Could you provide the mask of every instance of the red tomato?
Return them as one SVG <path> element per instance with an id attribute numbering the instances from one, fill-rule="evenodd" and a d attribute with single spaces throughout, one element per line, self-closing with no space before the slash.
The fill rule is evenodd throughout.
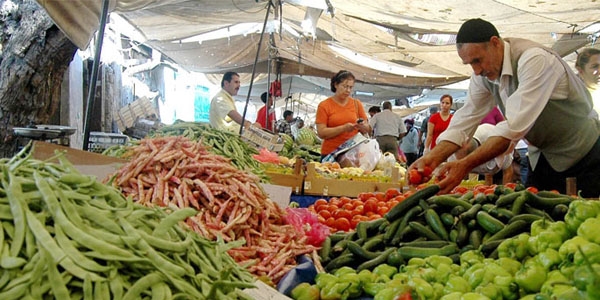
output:
<path id="1" fill-rule="evenodd" d="M 388 202 L 388 207 L 391 208 L 398 204 L 399 203 L 401 202 L 397 200 L 396 201 L 397 197 L 394 198 Z"/>
<path id="2" fill-rule="evenodd" d="M 394 300 L 413 300 L 413 299 L 410 292 L 406 292 L 396 297 Z"/>
<path id="3" fill-rule="evenodd" d="M 378 202 L 386 201 L 387 200 L 386 198 L 386 194 L 381 192 L 376 192 L 375 194 L 375 198 L 376 198 Z"/>
<path id="4" fill-rule="evenodd" d="M 322 198 L 321 199 L 317 199 L 314 203 L 315 208 L 318 212 L 320 206 L 327 205 L 328 203 L 328 201 Z"/>
<path id="5" fill-rule="evenodd" d="M 344 231 L 349 231 L 351 227 L 351 224 L 349 220 L 345 218 L 337 218 L 339 219 L 335 219 L 334 227 L 339 230 Z"/>
<path id="6" fill-rule="evenodd" d="M 353 210 L 354 208 L 352 204 L 353 203 L 346 203 L 342 205 L 342 209 L 349 210 Z"/>
<path id="7" fill-rule="evenodd" d="M 364 202 L 358 199 L 353 199 L 355 200 L 351 200 L 353 201 L 351 202 L 354 208 L 356 208 L 356 207 L 364 205 Z"/>
<path id="8" fill-rule="evenodd" d="M 389 210 L 389 208 L 385 206 L 382 206 L 377 209 L 377 214 L 381 215 L 385 215 Z"/>
<path id="9" fill-rule="evenodd" d="M 417 185 L 421 183 L 422 177 L 420 173 L 415 169 L 412 169 L 409 173 L 409 182 L 414 185 Z"/>
<path id="10" fill-rule="evenodd" d="M 348 203 L 350 203 L 352 199 L 348 197 L 343 196 L 339 198 L 340 202 L 342 205 Z"/>
<path id="11" fill-rule="evenodd" d="M 334 218 L 338 219 L 341 218 L 345 218 L 349 220 L 352 218 L 352 214 L 351 211 L 340 209 L 333 214 Z"/>
<path id="12" fill-rule="evenodd" d="M 538 189 L 535 187 L 527 187 L 526 190 L 530 191 L 532 193 L 536 194 L 538 193 Z"/>
<path id="13" fill-rule="evenodd" d="M 376 212 L 378 207 L 378 202 L 375 198 L 371 198 L 365 202 L 364 209 L 365 212 Z"/>
<path id="14" fill-rule="evenodd" d="M 514 190 L 515 189 L 517 184 L 515 183 L 509 183 L 505 184 L 505 187 L 509 188 Z"/>
<path id="15" fill-rule="evenodd" d="M 350 224 L 351 228 L 352 229 L 356 228 L 357 224 L 361 222 L 362 221 L 360 217 L 361 216 L 355 216 L 350 220 Z"/>
<path id="16" fill-rule="evenodd" d="M 430 177 L 432 173 L 432 168 L 428 166 L 424 166 L 422 173 L 423 176 L 426 177 Z"/>
<path id="17" fill-rule="evenodd" d="M 339 198 L 335 197 L 333 197 L 329 200 L 329 204 L 332 204 L 339 207 L 341 202 Z"/>
<path id="18" fill-rule="evenodd" d="M 332 216 L 331 212 L 327 211 L 329 210 L 324 209 L 318 212 L 318 216 L 320 216 L 326 220 L 330 217 Z"/>
<path id="19" fill-rule="evenodd" d="M 463 186 L 456 186 L 452 191 L 453 194 L 466 194 L 464 193 L 468 192 L 468 188 Z"/>
<path id="20" fill-rule="evenodd" d="M 370 198 L 374 197 L 374 194 L 369 192 L 365 192 L 363 193 L 359 193 L 358 195 L 358 199 L 364 202 Z"/>
<path id="21" fill-rule="evenodd" d="M 339 209 L 340 208 L 335 205 L 331 204 L 330 204 L 326 207 L 326 211 L 327 209 L 330 213 L 334 214 L 333 213 Z"/>
<path id="22" fill-rule="evenodd" d="M 382 215 L 375 213 L 371 215 L 370 215 L 368 219 L 369 220 L 374 220 L 382 218 Z"/>
<path id="23" fill-rule="evenodd" d="M 336 219 L 333 217 L 330 217 L 326 219 L 325 224 L 330 227 L 333 228 L 337 228 L 335 227 L 335 223 Z"/>
<path id="24" fill-rule="evenodd" d="M 363 215 L 364 213 L 364 205 L 360 205 L 356 207 L 353 210 L 354 213 L 358 215 Z"/>
<path id="25" fill-rule="evenodd" d="M 386 200 L 390 201 L 389 200 L 400 195 L 400 191 L 398 189 L 394 188 L 390 188 L 385 192 L 386 198 Z"/>

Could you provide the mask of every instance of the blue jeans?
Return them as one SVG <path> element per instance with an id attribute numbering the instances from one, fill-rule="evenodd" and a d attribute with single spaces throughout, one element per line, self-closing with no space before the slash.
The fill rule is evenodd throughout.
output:
<path id="1" fill-rule="evenodd" d="M 521 149 L 517 149 L 518 152 L 520 157 L 520 169 L 521 183 L 526 184 L 529 171 L 530 168 L 527 154 L 528 152 L 527 148 L 523 148 Z"/>

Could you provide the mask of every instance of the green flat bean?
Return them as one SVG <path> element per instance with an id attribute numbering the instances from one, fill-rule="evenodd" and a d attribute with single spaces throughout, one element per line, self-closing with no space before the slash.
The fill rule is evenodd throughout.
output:
<path id="1" fill-rule="evenodd" d="M 123 297 L 124 293 L 123 278 L 118 274 L 118 270 L 115 268 L 110 272 L 109 279 L 110 277 L 109 285 L 110 291 L 112 296 L 111 299 L 116 300 L 121 300 Z"/>
<path id="2" fill-rule="evenodd" d="M 94 283 L 94 299 L 111 299 L 110 294 L 109 285 L 107 281 L 99 281 Z"/>
<path id="3" fill-rule="evenodd" d="M 180 222 L 188 218 L 189 217 L 194 216 L 198 213 L 196 209 L 190 208 L 185 208 L 176 210 L 171 213 L 161 221 L 159 225 L 155 228 L 152 235 L 160 237 L 165 235 L 167 231 Z"/>
<path id="4" fill-rule="evenodd" d="M 12 269 L 19 268 L 24 265 L 28 262 L 26 260 L 20 257 L 6 256 L 4 256 L 0 258 L 0 267 L 4 269 Z"/>
<path id="5" fill-rule="evenodd" d="M 47 278 L 50 283 L 51 289 L 55 298 L 58 299 L 69 299 L 70 297 L 69 292 L 63 279 L 57 268 L 56 264 L 51 258 L 51 254 L 46 251 L 45 249 L 41 249 L 42 252 L 46 252 L 42 255 L 45 256 L 46 264 L 46 271 L 48 275 Z"/>
<path id="6" fill-rule="evenodd" d="M 159 282 L 159 283 L 154 285 L 151 287 L 152 295 L 152 300 L 160 300 L 165 299 L 163 300 L 171 299 L 171 296 L 172 297 L 170 288 L 167 284 L 163 282 Z"/>
<path id="7" fill-rule="evenodd" d="M 138 231 L 129 223 L 125 220 L 119 217 L 118 222 L 128 235 L 139 239 L 137 245 L 140 250 L 145 253 L 149 260 L 154 264 L 156 268 L 164 272 L 169 274 L 173 274 L 178 276 L 182 276 L 186 273 L 185 269 L 171 262 L 163 257 L 149 245 L 146 241 L 142 239 Z"/>
<path id="8" fill-rule="evenodd" d="M 11 211 L 11 207 L 9 205 L 1 204 L 0 205 L 0 220 L 13 220 L 13 216 Z"/>
<path id="9" fill-rule="evenodd" d="M 161 282 L 164 282 L 165 278 L 161 273 L 157 272 L 153 272 L 137 280 L 128 290 L 123 297 L 123 300 L 131 300 L 138 299 L 142 292 L 143 292 L 155 285 Z"/>
<path id="10" fill-rule="evenodd" d="M 27 282 L 23 282 L 4 291 L 5 292 L 0 292 L 0 299 L 20 299 L 24 296 L 27 291 L 29 287 L 29 283 Z"/>
<path id="11" fill-rule="evenodd" d="M 99 280 L 104 280 L 104 278 L 94 273 L 89 272 L 76 265 L 70 257 L 68 257 L 40 222 L 30 210 L 26 210 L 27 222 L 33 233 L 43 249 L 45 249 L 50 255 L 54 263 L 58 263 L 66 270 L 82 280 L 89 273 L 94 281 Z"/>
<path id="12" fill-rule="evenodd" d="M 55 227 L 55 239 L 66 255 L 72 259 L 76 264 L 85 269 L 94 272 L 106 272 L 112 268 L 108 266 L 103 266 L 99 264 L 95 261 L 88 258 L 76 249 L 76 248 L 64 233 L 60 227 Z"/>
<path id="13" fill-rule="evenodd" d="M 158 238 L 145 232 L 140 230 L 139 233 L 144 240 L 153 247 L 159 249 L 178 253 L 187 251 L 192 243 L 192 237 L 187 237 L 184 241 L 175 242 L 164 239 Z"/>
<path id="14" fill-rule="evenodd" d="M 13 216 L 13 222 L 15 230 L 10 249 L 10 256 L 18 256 L 25 239 L 26 222 L 25 218 L 24 209 L 25 204 L 18 178 L 11 173 L 9 173 L 9 183 L 2 179 L 2 184 L 6 189 L 10 204 L 11 212 Z"/>
<path id="15" fill-rule="evenodd" d="M 93 284 L 93 283 L 90 277 L 88 276 L 87 275 L 85 279 L 84 277 L 83 286 L 83 300 L 94 300 L 94 296 L 93 291 L 94 293 Z"/>

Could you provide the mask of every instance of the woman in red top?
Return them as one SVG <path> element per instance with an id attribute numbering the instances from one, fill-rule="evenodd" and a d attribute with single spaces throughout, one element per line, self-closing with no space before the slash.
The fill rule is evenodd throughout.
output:
<path id="1" fill-rule="evenodd" d="M 350 97 L 355 83 L 355 77 L 351 72 L 342 70 L 332 77 L 331 82 L 331 90 L 335 94 L 319 103 L 317 110 L 315 123 L 317 127 L 317 133 L 323 140 L 321 151 L 322 158 L 335 150 L 339 146 L 359 132 L 363 133 L 368 133 L 371 129 L 362 103 L 358 100 Z"/>
<path id="2" fill-rule="evenodd" d="M 425 150 L 430 150 L 434 148 L 436 144 L 436 141 L 439 135 L 448 128 L 448 126 L 452 117 L 452 114 L 450 114 L 450 109 L 453 103 L 453 99 L 451 95 L 446 94 L 441 96 L 440 101 L 440 112 L 434 114 L 429 118 L 427 130 L 427 136 L 425 146 Z"/>

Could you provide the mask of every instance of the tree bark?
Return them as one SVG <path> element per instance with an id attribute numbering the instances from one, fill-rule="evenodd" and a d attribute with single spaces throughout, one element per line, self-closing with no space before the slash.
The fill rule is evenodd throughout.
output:
<path id="1" fill-rule="evenodd" d="M 0 9 L 8 8 L 0 13 L 0 144 L 0 157 L 11 157 L 16 149 L 17 141 L 12 131 L 13 127 L 25 127 L 30 124 L 46 124 L 59 107 L 61 82 L 70 62 L 73 58 L 77 48 L 53 22 L 44 9 L 34 0 L 10 0 L 14 5 L 0 5 Z"/>

